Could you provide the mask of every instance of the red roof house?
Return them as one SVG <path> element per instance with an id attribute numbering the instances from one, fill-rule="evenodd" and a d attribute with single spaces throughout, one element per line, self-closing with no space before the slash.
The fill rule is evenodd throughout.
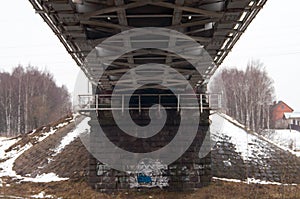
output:
<path id="1" fill-rule="evenodd" d="M 274 128 L 288 128 L 288 123 L 284 118 L 284 114 L 287 113 L 292 113 L 294 110 L 292 108 L 282 101 L 278 101 L 277 104 L 275 101 L 274 103 L 271 107 L 270 113 L 271 121 L 271 127 Z"/>

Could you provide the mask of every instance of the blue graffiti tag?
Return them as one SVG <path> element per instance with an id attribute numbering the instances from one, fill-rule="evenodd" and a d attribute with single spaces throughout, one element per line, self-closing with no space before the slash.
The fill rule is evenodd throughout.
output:
<path id="1" fill-rule="evenodd" d="M 137 177 L 138 183 L 141 184 L 150 184 L 152 181 L 151 177 L 149 176 L 144 175 L 146 174 L 140 173 L 139 173 Z"/>

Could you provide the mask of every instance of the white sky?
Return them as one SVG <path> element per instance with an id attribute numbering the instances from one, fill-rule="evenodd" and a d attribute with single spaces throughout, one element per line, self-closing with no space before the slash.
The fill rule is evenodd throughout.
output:
<path id="1" fill-rule="evenodd" d="M 238 42 L 220 68 L 231 67 L 245 68 L 249 60 L 254 59 L 259 59 L 264 63 L 267 71 L 274 81 L 277 99 L 285 101 L 289 105 L 297 111 L 300 111 L 300 90 L 297 85 L 300 85 L 300 66 L 299 62 L 300 52 L 300 14 L 299 10 L 300 4 L 300 0 L 288 0 L 284 1 L 276 0 L 268 0 L 265 6 L 260 12 Z M 28 0 L 10 0 L 1 2 L 0 13 L 0 71 L 11 71 L 11 69 L 19 64 L 26 66 L 29 64 L 50 71 L 59 85 L 65 84 L 72 93 L 79 68 L 51 30 L 38 14 L 36 14 Z"/>

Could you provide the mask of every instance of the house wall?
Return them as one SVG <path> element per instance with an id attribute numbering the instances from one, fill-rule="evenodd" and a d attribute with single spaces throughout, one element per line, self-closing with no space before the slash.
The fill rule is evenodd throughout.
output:
<path id="1" fill-rule="evenodd" d="M 289 122 L 287 120 L 283 119 L 280 119 L 274 122 L 274 128 L 277 129 L 288 129 L 289 127 Z"/>
<path id="2" fill-rule="evenodd" d="M 285 112 L 293 112 L 293 110 L 284 103 L 283 102 L 279 102 L 273 109 L 272 114 L 272 118 L 274 121 L 279 120 L 283 118 Z"/>
<path id="3" fill-rule="evenodd" d="M 287 128 L 289 124 L 289 122 L 288 121 L 283 119 L 284 117 L 284 113 L 287 112 L 293 112 L 293 109 L 292 109 L 287 105 L 283 102 L 278 102 L 278 104 L 277 104 L 272 107 L 271 116 L 272 121 L 273 125 L 273 128 Z"/>

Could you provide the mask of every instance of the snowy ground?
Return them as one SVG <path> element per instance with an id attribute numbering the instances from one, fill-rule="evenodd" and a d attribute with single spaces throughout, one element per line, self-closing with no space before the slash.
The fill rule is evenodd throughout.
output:
<path id="1" fill-rule="evenodd" d="M 224 137 L 228 137 L 232 140 L 230 142 L 236 145 L 237 151 L 241 153 L 242 157 L 246 160 L 253 158 L 267 157 L 268 155 L 267 151 L 265 150 L 269 143 L 276 145 L 277 147 L 289 152 L 299 157 L 300 157 L 300 132 L 295 130 L 290 130 L 286 129 L 282 130 L 269 130 L 264 132 L 263 136 L 256 133 L 250 133 L 245 130 L 245 126 L 241 124 L 237 121 L 227 115 L 217 113 L 219 114 L 213 114 L 209 117 L 212 121 L 211 127 L 211 134 L 214 142 L 221 141 Z"/>
<path id="2" fill-rule="evenodd" d="M 262 158 L 268 158 L 270 150 L 269 144 L 274 143 L 279 147 L 288 150 L 287 148 L 292 144 L 299 149 L 300 145 L 300 132 L 296 131 L 282 130 L 277 130 L 269 134 L 266 138 L 254 133 L 251 134 L 245 130 L 244 126 L 240 124 L 235 120 L 226 115 L 220 114 L 214 114 L 209 117 L 212 121 L 211 128 L 212 139 L 214 142 L 223 141 L 225 137 L 229 138 L 231 143 L 235 145 L 237 152 L 241 154 L 242 159 L 246 161 L 252 161 L 264 164 L 260 162 Z M 6 138 L 0 137 L 0 162 L 0 186 L 2 186 L 1 177 L 8 176 L 21 181 L 38 182 L 45 182 L 67 180 L 67 178 L 61 178 L 53 173 L 44 173 L 39 175 L 34 178 L 17 175 L 13 169 L 13 165 L 16 159 L 32 146 L 31 142 L 21 147 L 15 147 L 8 152 L 5 152 L 6 149 L 18 142 L 21 138 Z M 64 148 L 82 134 L 88 132 L 90 128 L 88 124 L 89 118 L 85 118 L 77 125 L 75 129 L 69 132 L 66 136 L 62 138 L 59 144 L 51 149 L 53 151 L 52 158 L 62 152 Z M 59 129 L 69 124 L 65 122 L 52 128 L 41 136 L 37 138 L 40 142 L 56 132 Z M 253 179 L 248 179 L 248 181 L 253 182 L 264 183 Z M 226 163 L 231 166 L 230 159 Z M 52 162 L 52 159 L 48 160 Z"/>
<path id="3" fill-rule="evenodd" d="M 274 181 L 274 185 L 282 181 L 282 171 L 284 168 L 288 168 L 290 173 L 289 177 L 284 178 L 289 178 L 291 183 L 298 182 L 297 177 L 298 168 L 295 161 L 291 162 L 293 158 L 297 159 L 297 153 L 287 148 L 288 144 L 288 140 L 295 138 L 299 134 L 287 132 L 281 134 L 275 134 L 277 139 L 283 142 L 281 143 L 277 143 L 273 140 L 256 133 L 248 131 L 244 126 L 240 124 L 235 120 L 226 115 L 217 113 L 210 116 L 211 122 L 210 130 L 211 134 L 211 139 L 213 142 L 214 157 L 217 157 L 215 170 L 217 169 L 216 176 L 220 177 L 242 179 L 248 176 L 252 177 L 245 180 L 248 183 L 271 184 L 267 181 Z M 251 169 L 250 171 L 246 170 L 243 164 L 247 165 Z M 221 159 L 223 163 L 219 163 Z M 242 163 L 238 161 L 242 159 Z"/>
<path id="4" fill-rule="evenodd" d="M 291 150 L 291 152 L 299 157 L 300 157 L 300 132 L 295 130 L 283 129 L 274 129 L 270 130 L 266 130 L 264 133 L 264 136 L 268 139 L 275 143 L 288 150 Z"/>
<path id="5" fill-rule="evenodd" d="M 260 159 L 263 157 L 268 157 L 268 152 L 266 149 L 269 143 L 262 141 L 260 136 L 256 134 L 251 134 L 244 130 L 244 126 L 240 124 L 235 120 L 226 115 L 220 114 L 214 114 L 209 117 L 212 121 L 211 126 L 210 125 L 212 139 L 214 142 L 223 141 L 226 136 L 230 139 L 230 143 L 234 144 L 236 147 L 236 152 L 240 153 L 243 160 Z"/>
<path id="6" fill-rule="evenodd" d="M 20 145 L 16 146 L 11 150 L 9 152 L 5 152 L 8 148 L 17 143 L 21 138 L 10 138 L 0 137 L 0 186 L 2 186 L 2 182 L 1 177 L 7 176 L 17 180 L 29 182 L 43 182 L 60 181 L 69 179 L 67 178 L 59 178 L 56 174 L 52 173 L 44 173 L 35 177 L 35 178 L 21 176 L 16 174 L 16 173 L 13 169 L 14 161 L 27 150 L 34 146 L 30 142 L 22 147 Z M 68 145 L 73 141 L 81 134 L 86 132 L 90 129 L 88 124 L 89 118 L 86 118 L 78 124 L 74 130 L 70 132 L 64 137 L 62 139 L 59 145 L 54 148 L 53 147 L 54 155 L 55 156 L 58 154 Z M 37 140 L 40 142 L 56 132 L 58 129 L 64 127 L 75 120 L 71 120 L 68 124 L 68 122 L 61 123 L 54 127 L 50 128 L 50 130 L 37 137 Z"/>
<path id="7" fill-rule="evenodd" d="M 66 180 L 66 178 L 60 178 L 54 174 L 45 174 L 38 176 L 35 178 L 24 177 L 16 174 L 16 173 L 13 169 L 13 167 L 15 160 L 27 150 L 31 148 L 32 147 L 31 143 L 25 145 L 25 146 L 17 148 L 12 150 L 7 153 L 4 151 L 14 144 L 18 142 L 19 139 L 14 139 L 2 138 L 0 142 L 0 151 L 1 155 L 0 158 L 5 161 L 0 162 L 0 177 L 7 177 L 5 176 L 11 177 L 14 179 L 24 181 L 28 181 L 37 182 L 35 181 L 41 182 L 58 181 L 62 180 Z M 2 186 L 1 182 L 0 186 Z"/>
<path id="8" fill-rule="evenodd" d="M 23 148 L 18 148 L 18 150 L 12 150 L 8 152 L 5 152 L 5 150 L 16 143 L 21 139 L 19 138 L 7 138 L 1 137 L 0 140 L 0 158 L 4 161 L 1 161 L 0 166 L 0 177 L 7 176 L 11 176 L 16 178 L 20 178 L 12 168 L 13 168 L 14 161 L 18 158 L 21 154 L 32 146 L 31 144 L 28 144 L 22 147 Z"/>

